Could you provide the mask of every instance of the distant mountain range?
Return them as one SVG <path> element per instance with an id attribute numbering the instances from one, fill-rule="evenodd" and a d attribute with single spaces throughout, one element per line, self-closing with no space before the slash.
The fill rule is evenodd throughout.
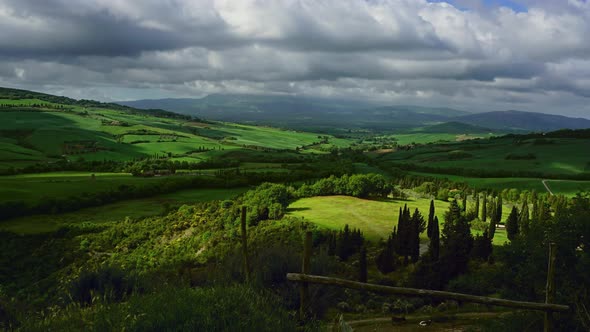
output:
<path id="1" fill-rule="evenodd" d="M 572 118 L 564 116 L 540 113 L 525 112 L 512 110 L 508 111 L 500 111 L 466 115 L 454 119 L 457 121 L 478 126 L 483 126 L 494 129 L 500 129 L 520 131 L 552 131 L 562 129 L 583 129 L 590 128 L 590 120 L 582 118 Z"/>
<path id="2" fill-rule="evenodd" d="M 471 113 L 447 108 L 434 108 L 411 106 L 385 106 L 355 101 L 288 96 L 229 95 L 225 94 L 215 94 L 199 99 L 167 99 L 120 102 L 120 104 L 143 109 L 159 108 L 212 120 L 251 123 L 310 130 L 321 130 L 339 128 L 358 128 L 376 130 L 406 129 L 412 127 L 435 124 L 447 121 L 454 117 L 466 115 Z"/>
<path id="3" fill-rule="evenodd" d="M 433 131 L 460 133 L 476 133 L 493 131 L 514 132 L 549 131 L 563 129 L 577 129 L 590 128 L 590 120 L 541 113 L 514 111 L 501 111 L 476 113 L 447 108 L 409 106 L 385 106 L 355 101 L 289 96 L 275 96 L 215 94 L 198 99 L 162 99 L 119 102 L 119 104 L 142 109 L 161 109 L 213 120 L 250 123 L 309 130 L 364 129 L 379 131 L 397 131 L 420 127 L 429 132 Z"/>

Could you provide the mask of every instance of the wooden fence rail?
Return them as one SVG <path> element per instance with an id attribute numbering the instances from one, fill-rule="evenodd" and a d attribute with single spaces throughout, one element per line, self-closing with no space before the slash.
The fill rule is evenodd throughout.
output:
<path id="1" fill-rule="evenodd" d="M 300 319 L 305 320 L 308 308 L 309 291 L 308 284 L 319 284 L 374 292 L 407 296 L 454 300 L 458 301 L 531 310 L 541 311 L 545 312 L 544 327 L 544 332 L 551 332 L 553 324 L 552 313 L 569 311 L 569 306 L 550 303 L 554 300 L 555 289 L 554 278 L 555 256 L 556 252 L 554 243 L 550 244 L 545 303 L 517 301 L 458 293 L 432 290 L 399 287 L 395 287 L 359 282 L 343 279 L 312 275 L 309 274 L 312 251 L 312 232 L 306 232 L 304 240 L 304 248 L 302 269 L 302 273 L 287 273 L 287 280 L 300 283 Z"/>
<path id="2" fill-rule="evenodd" d="M 303 274 L 295 273 L 288 273 L 287 279 L 294 282 L 329 285 L 334 286 L 374 292 L 407 296 L 454 300 L 458 301 L 467 302 L 479 303 L 483 304 L 533 310 L 555 312 L 569 311 L 569 307 L 564 305 L 545 303 L 515 301 L 488 297 L 478 296 L 442 291 L 397 287 L 386 286 L 374 284 L 357 282 L 343 279 Z"/>

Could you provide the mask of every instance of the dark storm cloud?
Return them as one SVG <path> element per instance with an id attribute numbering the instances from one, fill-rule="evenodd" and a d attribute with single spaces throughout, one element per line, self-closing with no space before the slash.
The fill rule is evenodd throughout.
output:
<path id="1" fill-rule="evenodd" d="M 434 3 L 424 0 L 286 0 L 274 1 L 252 0 L 149 0 L 135 1 L 113 0 L 0 0 L 0 85 L 28 88 L 78 97 L 118 100 L 159 96 L 198 96 L 218 92 L 261 93 L 285 93 L 372 99 L 387 103 L 413 103 L 485 109 L 517 107 L 575 114 L 589 112 L 590 78 L 590 3 L 581 0 L 555 1 L 514 0 L 515 4 L 526 7 L 524 11 L 485 5 L 479 0 L 466 0 Z"/>
<path id="2" fill-rule="evenodd" d="M 128 13 L 116 13 L 117 6 L 109 7 L 107 2 L 99 5 L 79 4 L 75 2 L 59 0 L 36 1 L 32 0 L 7 0 L 0 3 L 5 9 L 5 19 L 0 22 L 0 54 L 6 56 L 33 58 L 48 56 L 72 56 L 89 55 L 112 56 L 130 56 L 139 54 L 144 51 L 171 50 L 202 44 L 214 49 L 236 45 L 240 42 L 229 34 L 225 22 L 215 14 L 191 17 L 191 21 L 175 15 L 186 9 L 173 2 L 162 2 L 170 5 L 162 5 L 147 1 L 142 5 L 133 6 Z"/>

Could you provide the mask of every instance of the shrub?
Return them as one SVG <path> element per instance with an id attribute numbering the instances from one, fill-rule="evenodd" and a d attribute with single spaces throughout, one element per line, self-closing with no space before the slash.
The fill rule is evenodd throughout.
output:
<path id="1" fill-rule="evenodd" d="M 76 306 L 72 306 L 55 315 L 36 322 L 28 322 L 24 330 L 31 331 L 296 331 L 297 323 L 281 305 L 277 298 L 265 292 L 259 292 L 245 285 L 231 285 L 233 286 L 192 289 L 188 288 L 164 288 L 155 293 L 147 295 L 133 295 L 126 303 L 110 304 L 102 304 L 86 309 Z"/>

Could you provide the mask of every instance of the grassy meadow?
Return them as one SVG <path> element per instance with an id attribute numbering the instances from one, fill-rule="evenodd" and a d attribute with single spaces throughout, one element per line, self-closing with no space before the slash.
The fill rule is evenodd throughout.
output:
<path id="1" fill-rule="evenodd" d="M 288 209 L 288 215 L 299 217 L 325 228 L 335 230 L 340 230 L 347 224 L 353 228 L 359 228 L 369 240 L 376 241 L 386 238 L 397 224 L 399 216 L 399 208 L 407 204 L 412 211 L 417 208 L 427 220 L 430 203 L 430 199 L 417 198 L 406 200 L 389 199 L 385 200 L 373 200 L 344 196 L 319 196 L 300 199 L 290 205 Z M 442 229 L 444 222 L 444 214 L 448 210 L 449 202 L 435 200 L 435 211 Z M 494 240 L 494 244 L 500 245 L 507 241 L 506 235 L 503 229 L 498 228 Z M 507 218 L 508 206 L 503 207 L 503 218 Z M 426 234 L 422 233 L 420 238 L 427 239 Z"/>
<path id="2" fill-rule="evenodd" d="M 329 229 L 340 230 L 347 224 L 352 227 L 361 229 L 369 239 L 375 241 L 388 236 L 396 225 L 399 217 L 399 208 L 407 204 L 412 211 L 417 207 L 427 219 L 430 204 L 430 200 L 426 199 L 396 200 L 376 200 L 362 199 L 346 196 L 321 196 L 309 198 L 303 198 L 291 204 L 288 209 L 288 214 L 294 216 L 301 217 L 308 221 Z M 436 213 L 442 223 L 444 219 L 444 214 L 447 210 L 449 203 L 441 201 L 435 201 Z"/>
<path id="3" fill-rule="evenodd" d="M 581 181 L 559 180 L 545 180 L 548 186 L 554 194 L 559 194 L 564 195 L 570 197 L 574 196 L 578 193 L 583 191 L 586 192 L 590 192 L 590 181 Z"/>

